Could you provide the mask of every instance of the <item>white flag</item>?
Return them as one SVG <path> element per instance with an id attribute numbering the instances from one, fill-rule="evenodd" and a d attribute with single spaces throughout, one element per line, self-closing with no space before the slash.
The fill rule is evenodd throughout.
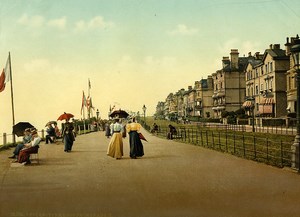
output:
<path id="1" fill-rule="evenodd" d="M 10 54 L 8 57 L 4 71 L 5 75 L 5 81 L 4 82 L 6 83 L 10 81 L 11 80 L 10 77 Z"/>

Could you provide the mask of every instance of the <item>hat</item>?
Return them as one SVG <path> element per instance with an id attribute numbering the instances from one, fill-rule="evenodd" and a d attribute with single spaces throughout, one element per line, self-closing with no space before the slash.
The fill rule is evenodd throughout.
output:
<path id="1" fill-rule="evenodd" d="M 27 128 L 23 131 L 27 132 L 31 132 L 31 129 L 29 128 Z"/>
<path id="2" fill-rule="evenodd" d="M 34 128 L 32 128 L 30 132 L 31 132 L 32 136 L 34 134 L 37 134 L 37 130 Z"/>

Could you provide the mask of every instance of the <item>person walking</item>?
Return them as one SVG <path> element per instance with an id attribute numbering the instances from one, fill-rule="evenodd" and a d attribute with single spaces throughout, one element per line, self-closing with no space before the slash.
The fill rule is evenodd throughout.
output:
<path id="1" fill-rule="evenodd" d="M 122 158 L 123 154 L 123 143 L 122 136 L 123 128 L 122 124 L 119 123 L 119 119 L 115 119 L 113 124 L 112 124 L 110 129 L 111 133 L 112 136 L 108 146 L 107 155 L 111 157 L 116 158 L 117 160 Z"/>
<path id="2" fill-rule="evenodd" d="M 126 125 L 126 129 L 129 135 L 130 151 L 130 156 L 132 159 L 136 159 L 138 157 L 142 157 L 144 154 L 143 145 L 139 136 L 139 132 L 141 128 L 141 126 L 140 124 L 135 122 L 135 118 L 133 118 L 131 123 L 129 123 Z"/>
<path id="3" fill-rule="evenodd" d="M 73 133 L 74 127 L 72 123 L 68 121 L 70 120 L 68 119 L 66 119 L 66 124 L 65 122 L 63 131 L 62 136 L 64 143 L 64 151 L 67 152 L 71 152 L 73 144 L 74 140 L 75 142 L 75 137 Z"/>

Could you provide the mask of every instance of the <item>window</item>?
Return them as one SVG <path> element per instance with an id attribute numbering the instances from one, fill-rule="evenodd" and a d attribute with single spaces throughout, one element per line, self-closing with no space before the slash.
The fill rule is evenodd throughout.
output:
<path id="1" fill-rule="evenodd" d="M 256 79 L 259 75 L 258 74 L 258 70 L 256 69 L 255 68 Z"/>
<path id="2" fill-rule="evenodd" d="M 261 75 L 265 74 L 264 73 L 263 66 L 261 66 Z"/>
<path id="3" fill-rule="evenodd" d="M 261 84 L 261 86 L 260 90 L 263 91 L 263 84 Z"/>
<path id="4" fill-rule="evenodd" d="M 265 72 L 268 73 L 268 64 L 266 64 L 265 67 Z"/>
<path id="5" fill-rule="evenodd" d="M 271 78 L 269 82 L 269 88 L 272 89 L 273 87 L 273 78 Z"/>
<path id="6" fill-rule="evenodd" d="M 256 87 L 256 95 L 260 94 L 259 93 L 258 85 L 256 85 L 255 89 Z"/>
<path id="7" fill-rule="evenodd" d="M 274 63 L 270 62 L 270 72 L 273 72 L 273 64 Z"/>

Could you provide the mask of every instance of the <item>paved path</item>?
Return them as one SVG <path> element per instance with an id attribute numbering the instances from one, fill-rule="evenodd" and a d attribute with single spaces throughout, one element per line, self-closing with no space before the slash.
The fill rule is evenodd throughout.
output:
<path id="1" fill-rule="evenodd" d="M 124 149 L 125 157 L 120 161 L 106 156 L 108 141 L 103 132 L 98 132 L 89 134 L 78 136 L 74 145 L 74 151 L 70 153 L 63 153 L 63 144 L 42 144 L 40 150 L 40 165 L 20 166 L 16 163 L 12 164 L 8 158 L 12 150 L 0 151 L 0 217 L 46 216 L 72 217 L 78 216 L 109 217 L 197 217 L 201 216 L 210 217 L 257 217 L 261 216 L 284 217 L 300 216 L 300 175 L 288 169 L 280 169 L 240 158 L 195 146 L 161 139 L 146 133 L 144 133 L 150 142 L 144 142 L 145 156 L 136 160 L 128 158 L 128 137 L 124 141 Z"/>

